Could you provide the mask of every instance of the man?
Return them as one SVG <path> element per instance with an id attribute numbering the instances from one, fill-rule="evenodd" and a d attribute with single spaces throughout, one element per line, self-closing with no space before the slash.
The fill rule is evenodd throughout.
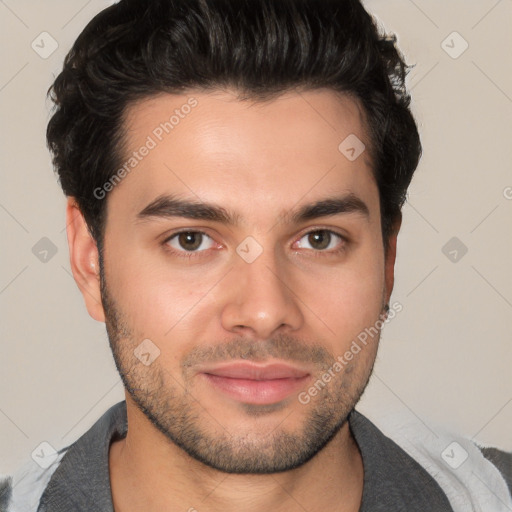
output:
<path id="1" fill-rule="evenodd" d="M 437 461 L 433 443 L 406 449 L 384 435 L 355 408 L 369 380 L 377 352 L 380 329 L 397 306 L 391 303 L 397 238 L 406 192 L 422 151 L 404 83 L 407 68 L 392 38 L 383 37 L 358 1 L 268 0 L 123 0 L 96 16 L 78 38 L 51 90 L 57 107 L 46 132 L 67 203 L 67 230 L 72 271 L 92 318 L 105 323 L 114 358 L 126 389 L 126 400 L 110 409 L 82 438 L 63 450 L 49 469 L 4 483 L 5 506 L 8 510 L 69 511 L 336 511 L 412 511 L 505 510 L 512 505 L 506 481 L 510 455 L 494 450 L 483 451 L 461 438 L 455 443 L 469 455 L 464 470 L 458 473 Z"/>

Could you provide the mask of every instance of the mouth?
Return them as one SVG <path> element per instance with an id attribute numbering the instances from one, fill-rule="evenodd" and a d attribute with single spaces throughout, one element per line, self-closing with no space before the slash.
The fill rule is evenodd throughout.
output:
<path id="1" fill-rule="evenodd" d="M 247 362 L 240 362 L 221 365 L 214 367 L 202 369 L 201 374 L 215 390 L 231 398 L 244 403 L 267 405 L 276 403 L 281 401 L 300 389 L 310 377 L 310 373 L 306 370 L 281 363 L 268 364 L 264 365 Z"/>

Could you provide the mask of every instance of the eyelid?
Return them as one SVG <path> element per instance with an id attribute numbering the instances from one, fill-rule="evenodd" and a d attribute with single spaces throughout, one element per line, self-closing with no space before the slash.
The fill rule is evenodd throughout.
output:
<path id="1" fill-rule="evenodd" d="M 203 228 L 187 227 L 179 228 L 175 230 L 170 230 L 170 232 L 164 233 L 162 236 L 164 243 L 175 236 L 181 233 L 189 233 L 187 232 L 196 233 L 200 233 L 205 235 L 213 239 L 212 235 L 209 234 L 207 229 Z"/>
<path id="2" fill-rule="evenodd" d="M 340 251 L 344 249 L 349 242 L 349 238 L 345 235 L 334 229 L 329 227 L 310 227 L 298 237 L 297 242 L 293 242 L 296 243 L 306 236 L 312 233 L 323 231 L 327 232 L 340 238 L 341 240 L 340 247 L 335 248 L 330 250 L 326 249 L 321 250 L 307 249 L 306 250 L 321 254 L 333 254 Z"/>
<path id="3" fill-rule="evenodd" d="M 326 231 L 337 235 L 347 241 L 349 240 L 348 234 L 343 233 L 339 228 L 335 228 L 330 226 L 324 226 L 321 225 L 317 226 L 308 226 L 298 237 L 298 239 L 302 238 L 306 235 L 315 232 L 322 231 Z"/>
<path id="4" fill-rule="evenodd" d="M 200 234 L 208 238 L 217 245 L 221 245 L 216 242 L 214 238 L 205 231 L 200 229 L 183 228 L 177 231 L 175 231 L 168 235 L 166 235 L 162 242 L 161 241 L 162 245 L 168 245 L 169 241 L 175 238 L 179 235 L 183 233 L 187 233 Z M 197 251 L 187 251 L 183 250 L 178 252 L 190 253 L 190 254 L 199 252 L 204 252 L 207 250 Z"/>
<path id="5" fill-rule="evenodd" d="M 337 235 L 343 239 L 348 242 L 349 241 L 348 236 L 336 230 L 331 227 L 323 226 L 316 226 L 312 227 L 305 228 L 305 231 L 299 234 L 297 240 L 299 240 L 308 234 L 319 231 L 326 231 Z M 215 238 L 202 228 L 183 228 L 177 231 L 173 231 L 171 234 L 164 234 L 162 243 L 165 244 L 172 238 L 181 233 L 188 232 L 195 233 L 199 233 L 204 235 L 212 239 Z"/>
<path id="6" fill-rule="evenodd" d="M 207 249 L 192 251 L 181 250 L 171 247 L 168 242 L 182 233 L 189 233 L 200 234 L 207 237 L 217 245 L 217 248 L 221 248 L 224 246 L 216 242 L 214 238 L 203 229 L 195 228 L 182 228 L 165 236 L 164 240 L 161 242 L 163 246 L 167 246 L 168 251 L 181 257 L 189 258 L 200 255 L 207 252 L 212 248 Z M 298 237 L 292 245 L 293 245 L 309 234 L 321 231 L 325 231 L 339 237 L 342 240 L 341 247 L 329 250 L 325 249 L 321 250 L 309 249 L 305 249 L 319 255 L 324 254 L 335 254 L 344 250 L 349 242 L 349 238 L 332 227 L 322 226 L 308 226 Z"/>

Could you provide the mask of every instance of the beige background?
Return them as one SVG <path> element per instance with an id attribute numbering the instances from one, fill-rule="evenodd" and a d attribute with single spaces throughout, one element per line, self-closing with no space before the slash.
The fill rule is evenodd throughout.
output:
<path id="1" fill-rule="evenodd" d="M 512 164 L 512 75 L 510 69 L 512 0 L 385 0 L 369 0 L 364 3 L 390 31 L 396 32 L 408 62 L 417 64 L 409 78 L 425 153 L 412 185 L 399 244 L 396 287 L 392 299 L 403 304 L 403 311 L 385 328 L 374 376 L 359 408 L 376 421 L 384 411 L 405 409 L 428 424 L 441 425 L 480 442 L 512 450 L 511 318 L 512 314 Z M 1 329 L 0 386 L 0 473 L 9 473 L 30 458 L 32 451 L 44 440 L 58 449 L 78 438 L 109 406 L 123 398 L 123 390 L 110 355 L 104 326 L 90 319 L 70 272 L 64 222 L 64 198 L 53 174 L 44 136 L 50 108 L 44 96 L 74 39 L 94 14 L 111 3 L 106 1 L 22 0 L 0 0 L 0 29 L 4 59 L 0 72 L 1 133 L 2 137 L 0 213 L 2 236 L 0 287 Z M 58 49 L 46 59 L 41 58 L 30 45 L 45 30 L 58 42 Z M 58 252 L 44 263 L 33 254 L 32 247 L 45 236 L 55 245 Z M 441 250 L 453 236 L 457 237 L 469 251 L 454 263 Z M 469 46 L 465 52 L 453 59 L 464 47 L 465 40 Z"/>

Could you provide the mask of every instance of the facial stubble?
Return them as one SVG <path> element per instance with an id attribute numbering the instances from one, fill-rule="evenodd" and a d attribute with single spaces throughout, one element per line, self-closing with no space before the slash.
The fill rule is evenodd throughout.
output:
<path id="1" fill-rule="evenodd" d="M 195 363 L 235 360 L 262 361 L 269 358 L 312 363 L 318 368 L 318 378 L 335 364 L 335 358 L 321 345 L 302 342 L 288 336 L 278 336 L 263 342 L 243 338 L 231 339 L 227 343 L 205 347 L 197 347 L 181 358 L 181 375 L 174 375 L 156 359 L 149 367 L 143 364 L 134 356 L 134 350 L 140 342 L 134 334 L 125 315 L 112 296 L 106 282 L 103 266 L 100 261 L 101 294 L 107 332 L 115 363 L 126 390 L 133 401 L 154 427 L 164 434 L 166 438 L 196 460 L 212 468 L 226 473 L 249 474 L 266 474 L 287 471 L 302 466 L 316 455 L 333 439 L 343 426 L 365 390 L 373 369 L 378 336 L 373 341 L 373 353 L 363 370 L 352 361 L 307 404 L 300 405 L 300 422 L 296 422 L 294 430 L 284 427 L 291 423 L 290 416 L 297 414 L 297 402 L 283 421 L 275 415 L 290 405 L 290 400 L 298 400 L 295 396 L 277 404 L 263 405 L 239 404 L 241 413 L 254 421 L 254 431 L 241 433 L 239 428 L 230 429 L 224 418 L 214 417 L 194 394 L 193 369 Z M 275 419 L 274 428 L 258 432 L 260 418 L 267 420 L 274 414 Z"/>

